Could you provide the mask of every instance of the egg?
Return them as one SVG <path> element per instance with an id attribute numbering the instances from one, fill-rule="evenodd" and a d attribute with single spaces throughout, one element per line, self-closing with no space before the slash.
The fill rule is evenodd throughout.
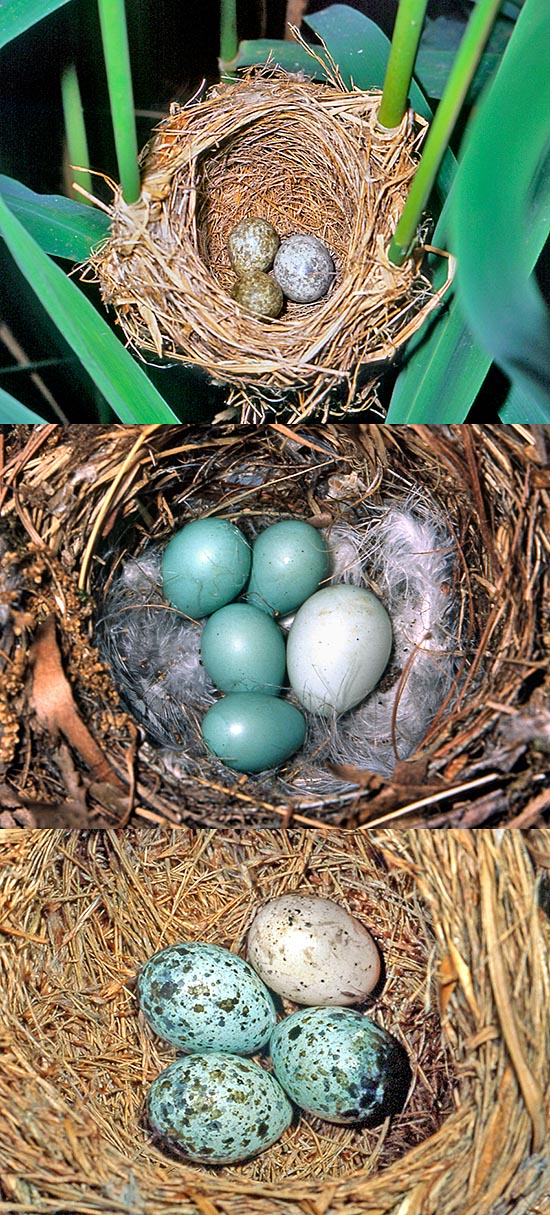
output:
<path id="1" fill-rule="evenodd" d="M 201 655 L 204 666 L 215 685 L 224 692 L 264 692 L 275 697 L 280 693 L 284 679 L 286 662 L 285 644 L 283 636 L 274 620 L 255 607 L 246 603 L 234 603 L 226 606 L 211 615 L 204 626 L 201 639 Z"/>
<path id="2" fill-rule="evenodd" d="M 245 309 L 255 315 L 273 318 L 278 317 L 282 310 L 284 301 L 282 292 L 279 285 L 273 277 L 261 271 L 252 271 L 239 279 L 232 290 L 233 299 Z"/>
<path id="3" fill-rule="evenodd" d="M 202 727 L 203 738 L 209 749 L 229 767 L 238 771 L 258 772 L 278 766 L 303 745 L 306 731 L 305 718 L 295 706 L 286 701 L 264 693 L 230 693 L 210 707 L 203 720 Z"/>
<path id="4" fill-rule="evenodd" d="M 359 703 L 379 683 L 390 656 L 392 645 L 392 629 L 389 616 L 380 600 L 370 591 L 354 585 L 342 584 L 323 588 L 311 596 L 299 609 L 289 632 L 287 642 L 287 670 L 289 680 L 298 700 L 305 709 L 323 716 L 343 713 Z"/>
<path id="5" fill-rule="evenodd" d="M 264 219 L 259 217 L 248 217 L 237 223 L 230 232 L 228 238 L 228 251 L 231 264 L 237 275 L 244 275 L 252 271 L 266 271 L 271 267 L 280 242 L 278 234 L 272 225 Z"/>
<path id="6" fill-rule="evenodd" d="M 376 944 L 367 929 L 343 907 L 334 901 L 313 895 L 293 893 L 282 895 L 267 902 L 259 909 L 249 929 L 247 947 L 247 959 L 267 985 L 280 995 L 304 1005 L 350 1005 L 362 1002 L 375 986 L 380 974 L 380 957 Z"/>
<path id="7" fill-rule="evenodd" d="M 304 1110 L 330 1122 L 349 1124 L 366 1121 L 374 1125 L 401 1108 L 407 1095 L 411 1074 L 407 1055 L 395 1038 L 361 1013 L 344 1008 L 303 1008 L 279 1022 L 272 1035 L 270 1049 L 275 1075 L 291 1099 Z"/>
<path id="8" fill-rule="evenodd" d="M 285 296 L 290 300 L 301 303 L 315 302 L 327 293 L 335 275 L 335 267 L 327 247 L 315 236 L 307 234 L 296 234 L 282 241 L 274 262 L 273 273 Z"/>
<path id="9" fill-rule="evenodd" d="M 263 610 L 282 614 L 292 612 L 312 594 L 329 572 L 329 551 L 323 533 L 302 520 L 280 520 L 260 533 L 253 545 L 251 575 L 246 591 L 247 601 Z"/>
<path id="10" fill-rule="evenodd" d="M 275 1007 L 270 993 L 248 962 L 224 948 L 214 944 L 199 941 L 174 944 L 153 955 L 143 966 L 138 977 L 138 1001 L 148 1023 L 160 1037 L 187 1052 L 218 1051 L 247 1055 L 261 1049 L 268 1040 L 276 1021 Z"/>
<path id="11" fill-rule="evenodd" d="M 180 611 L 193 618 L 206 616 L 233 600 L 243 588 L 248 578 L 251 564 L 251 552 L 249 544 L 240 530 L 226 519 L 205 518 L 192 521 L 176 533 L 167 545 L 162 558 L 162 583 L 164 596 Z"/>
<path id="12" fill-rule="evenodd" d="M 245 1160 L 269 1148 L 290 1124 L 293 1114 L 292 1106 L 277 1080 L 254 1061 L 227 1054 L 212 1053 L 189 1055 L 170 1064 L 152 1083 L 148 1099 L 148 1116 L 150 1124 L 159 1135 L 184 1151 L 190 1159 L 211 1164 L 226 1164 Z"/>

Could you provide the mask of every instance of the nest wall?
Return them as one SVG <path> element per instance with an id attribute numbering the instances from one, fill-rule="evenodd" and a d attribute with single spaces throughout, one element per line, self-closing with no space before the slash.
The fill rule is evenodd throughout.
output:
<path id="1" fill-rule="evenodd" d="M 426 121 L 408 112 L 398 129 L 389 132 L 377 125 L 380 93 L 346 89 L 336 71 L 331 83 L 319 84 L 272 69 L 251 72 L 233 85 L 218 85 L 183 108 L 174 104 L 142 154 L 141 195 L 136 203 L 126 204 L 118 188 L 111 209 L 111 236 L 92 256 L 86 273 L 99 281 L 104 302 L 113 306 L 126 338 L 135 351 L 204 367 L 216 381 L 231 386 L 229 401 L 246 422 L 286 403 L 290 419 L 364 408 L 365 392 L 357 390 L 367 366 L 392 358 L 442 296 L 433 292 L 421 266 L 424 231 L 416 255 L 399 268 L 388 261 L 387 249 L 405 201 L 426 129 Z M 308 306 L 287 301 L 282 317 L 269 320 L 251 315 L 230 297 L 235 278 L 228 259 L 227 236 L 237 221 L 257 215 L 271 222 L 281 238 L 304 231 L 325 241 L 336 265 L 335 281 L 326 298 Z"/>
<path id="2" fill-rule="evenodd" d="M 144 822 L 272 826 L 293 820 L 303 824 L 374 825 L 384 821 L 477 826 L 492 820 L 523 825 L 541 822 L 550 802 L 546 786 L 549 727 L 546 648 L 548 639 L 548 503 L 547 428 L 331 426 L 292 431 L 276 425 L 252 430 L 246 427 L 21 427 L 13 435 L 5 474 L 3 584 L 7 615 L 4 631 L 1 732 L 4 825 L 109 825 L 136 816 Z M 458 651 L 452 688 L 416 749 L 385 775 L 357 765 L 335 773 L 327 763 L 327 777 L 338 779 L 321 795 L 291 788 L 279 774 L 267 779 L 234 773 L 203 753 L 188 772 L 147 740 L 123 708 L 109 672 L 94 644 L 94 626 L 104 593 L 128 557 L 164 540 L 190 519 L 209 512 L 252 525 L 290 516 L 313 520 L 329 530 L 412 493 L 426 496 L 444 518 L 456 548 L 452 593 L 456 600 Z M 405 694 L 416 653 L 400 672 L 394 672 L 396 702 Z"/>
<path id="3" fill-rule="evenodd" d="M 0 1036 L 4 1053 L 0 1087 L 5 1114 L 0 1131 L 0 1192 L 6 1212 L 137 1213 L 146 1215 L 340 1215 L 524 1215 L 543 1215 L 550 1207 L 550 1171 L 546 1138 L 550 1111 L 549 922 L 537 903 L 538 878 L 550 865 L 548 832 L 464 832 L 166 831 L 129 829 L 125 832 L 8 832 L 0 854 L 0 883 L 7 914 L 0 949 Z M 248 926 L 261 900 L 294 889 L 336 898 L 370 927 L 384 955 L 384 980 L 366 1011 L 405 1043 L 414 1076 L 404 1111 L 375 1129 L 337 1127 L 302 1115 L 270 1150 L 250 1162 L 218 1168 L 188 1164 L 153 1138 L 144 1115 L 147 1088 L 175 1053 L 151 1034 L 138 1012 L 135 994 L 137 970 L 151 953 L 179 939 L 205 939 L 242 953 Z"/>

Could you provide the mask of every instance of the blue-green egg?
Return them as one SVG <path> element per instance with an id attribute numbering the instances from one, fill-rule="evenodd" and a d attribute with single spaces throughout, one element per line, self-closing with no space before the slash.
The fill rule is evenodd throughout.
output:
<path id="1" fill-rule="evenodd" d="M 160 1037 L 187 1052 L 206 1051 L 226 1052 L 247 1055 L 261 1049 L 268 1040 L 276 1021 L 276 1012 L 271 994 L 254 970 L 244 959 L 217 945 L 199 941 L 174 944 L 153 955 L 142 967 L 138 980 L 138 1001 L 149 1025 Z"/>
<path id="2" fill-rule="evenodd" d="M 211 1053 L 189 1055 L 172 1063 L 153 1081 L 148 1098 L 148 1116 L 150 1124 L 161 1137 L 178 1146 L 190 1159 L 212 1164 L 225 1164 L 248 1159 L 269 1148 L 290 1124 L 293 1114 L 292 1106 L 276 1079 L 252 1060 L 231 1055 Z"/>
<path id="3" fill-rule="evenodd" d="M 198 618 L 211 614 L 238 596 L 248 579 L 251 563 L 251 552 L 249 544 L 240 530 L 226 519 L 205 518 L 192 521 L 176 533 L 168 543 L 162 559 L 162 577 L 163 593 L 172 604 L 189 617 Z"/>
<path id="4" fill-rule="evenodd" d="M 276 1077 L 293 1101 L 307 1112 L 334 1123 L 349 1124 L 367 1121 L 373 1125 L 403 1107 L 411 1077 L 410 1067 L 406 1053 L 394 1037 L 363 1014 L 344 1008 L 315 1007 L 300 1010 L 287 1017 L 276 1026 L 270 1042 L 270 1050 Z"/>
<path id="5" fill-rule="evenodd" d="M 202 723 L 203 738 L 210 750 L 229 767 L 238 771 L 257 772 L 277 767 L 301 747 L 305 739 L 306 727 L 304 716 L 289 702 L 264 693 L 238 693 L 230 693 L 210 707 Z"/>
<path id="6" fill-rule="evenodd" d="M 286 660 L 285 643 L 282 633 L 272 618 L 252 605 L 245 603 L 231 603 L 211 615 L 203 628 L 201 640 L 201 656 L 204 666 L 215 685 L 223 692 L 262 692 L 278 697 L 284 680 Z"/>
<path id="7" fill-rule="evenodd" d="M 283 520 L 264 529 L 253 544 L 251 576 L 246 591 L 247 601 L 268 612 L 283 614 L 292 612 L 317 590 L 320 583 L 329 573 L 329 552 L 325 539 L 319 530 L 300 520 Z"/>

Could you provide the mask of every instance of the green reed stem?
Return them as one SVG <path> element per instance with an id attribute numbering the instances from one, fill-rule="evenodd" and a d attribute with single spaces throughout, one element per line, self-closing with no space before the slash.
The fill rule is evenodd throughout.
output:
<path id="1" fill-rule="evenodd" d="M 75 64 L 70 64 L 61 75 L 61 90 L 66 142 L 69 162 L 74 174 L 74 181 L 90 194 L 92 191 L 92 178 L 88 170 L 89 164 L 89 156 L 85 124 L 78 79 Z M 82 198 L 75 192 L 71 191 L 72 197 Z M 90 199 L 84 198 L 85 202 L 92 206 Z"/>
<path id="2" fill-rule="evenodd" d="M 418 45 L 422 30 L 428 0 L 400 0 L 396 17 L 378 117 L 379 124 L 388 129 L 398 127 L 405 113 Z"/>
<path id="3" fill-rule="evenodd" d="M 124 0 L 98 0 L 104 56 L 107 76 L 119 176 L 124 199 L 128 203 L 135 202 L 140 195 L 140 179 L 137 159 L 138 155 L 132 82 Z"/>
<path id="4" fill-rule="evenodd" d="M 226 76 L 237 76 L 232 70 L 238 51 L 237 14 L 237 0 L 221 0 L 220 15 L 220 52 L 219 61 L 220 73 Z"/>
<path id="5" fill-rule="evenodd" d="M 402 265 L 410 254 L 416 241 L 417 229 L 435 181 L 441 162 L 488 38 L 503 0 L 479 0 L 472 12 L 447 83 L 427 136 L 422 155 L 402 213 L 388 251 L 389 260 L 396 265 Z"/>

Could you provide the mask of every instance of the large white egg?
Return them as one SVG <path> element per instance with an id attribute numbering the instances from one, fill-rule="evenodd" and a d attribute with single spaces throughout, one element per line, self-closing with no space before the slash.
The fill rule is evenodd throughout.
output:
<path id="1" fill-rule="evenodd" d="M 250 963 L 269 988 L 281 995 L 303 1005 L 338 1006 L 362 1003 L 375 986 L 380 974 L 380 957 L 377 946 L 367 929 L 341 905 L 323 897 L 293 893 L 274 898 L 262 906 L 254 918 L 248 934 L 247 955 Z"/>
<path id="2" fill-rule="evenodd" d="M 290 683 L 300 703 L 306 710 L 325 716 L 344 713 L 362 700 L 378 683 L 388 662 L 392 646 L 392 630 L 389 615 L 380 600 L 369 590 L 351 584 L 341 584 L 324 588 L 312 595 L 299 609 L 288 635 L 287 648 L 287 670 Z"/>

